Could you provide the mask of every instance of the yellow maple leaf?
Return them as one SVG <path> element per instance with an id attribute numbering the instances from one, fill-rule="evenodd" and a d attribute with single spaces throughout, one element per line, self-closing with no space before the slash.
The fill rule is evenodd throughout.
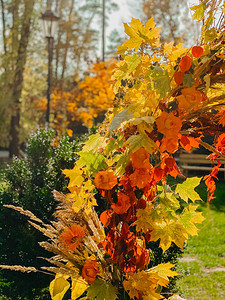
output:
<path id="1" fill-rule="evenodd" d="M 150 215 L 152 208 L 149 206 L 148 206 L 144 209 L 137 209 L 137 213 L 136 214 L 137 220 L 135 222 L 137 232 L 138 231 L 143 231 L 145 233 L 152 228 L 153 222 L 153 221 L 150 216 Z"/>
<path id="2" fill-rule="evenodd" d="M 144 43 L 148 43 L 153 46 L 155 46 L 154 44 L 155 40 L 159 37 L 159 33 L 161 28 L 154 28 L 155 25 L 153 17 L 147 22 L 145 26 L 143 26 L 140 20 L 132 18 L 131 23 L 130 21 L 129 25 L 126 23 L 124 23 L 125 33 L 131 38 L 125 42 L 120 48 L 120 50 L 125 48 L 126 47 L 129 49 L 133 49 L 133 48 L 137 51 L 143 42 Z"/>
<path id="3" fill-rule="evenodd" d="M 206 219 L 202 216 L 202 212 L 196 212 L 196 210 L 198 207 L 196 204 L 195 206 L 190 204 L 190 205 L 185 208 L 182 213 L 178 222 L 180 224 L 184 227 L 188 234 L 192 235 L 193 236 L 198 234 L 198 228 L 193 224 L 196 223 L 201 223 Z"/>
<path id="4" fill-rule="evenodd" d="M 184 54 L 188 51 L 188 48 L 184 47 L 183 48 L 183 43 L 180 43 L 175 46 L 174 47 L 173 42 L 169 42 L 171 43 L 165 43 L 164 48 L 164 55 L 167 56 L 170 62 L 175 62 L 178 58 L 179 57 Z"/>
<path id="5" fill-rule="evenodd" d="M 174 242 L 179 248 L 183 249 L 184 242 L 187 240 L 188 236 L 186 229 L 180 224 L 178 224 L 175 220 L 171 220 L 167 222 L 165 221 L 160 222 L 162 223 L 153 223 L 152 225 L 151 238 L 152 241 L 156 241 L 160 238 L 160 246 L 164 252 L 170 247 L 172 242 Z"/>
<path id="6" fill-rule="evenodd" d="M 75 166 L 73 169 L 65 169 L 63 170 L 63 174 L 65 174 L 67 178 L 68 176 L 70 179 L 70 181 L 68 185 L 68 188 L 76 186 L 81 186 L 81 185 L 84 180 L 83 175 L 82 177 L 83 171 Z"/>
<path id="7" fill-rule="evenodd" d="M 171 268 L 173 268 L 175 265 L 172 264 L 168 262 L 169 263 L 162 263 L 154 267 L 149 270 L 151 272 L 157 272 L 158 276 L 161 278 L 159 282 L 158 283 L 159 285 L 164 286 L 168 284 L 169 282 L 169 278 L 167 277 L 172 277 L 172 278 L 178 275 L 179 275 L 176 271 L 172 271 Z"/>

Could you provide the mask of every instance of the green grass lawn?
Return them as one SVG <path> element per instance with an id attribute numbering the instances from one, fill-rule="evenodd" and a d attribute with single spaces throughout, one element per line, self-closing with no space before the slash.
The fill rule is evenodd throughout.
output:
<path id="1" fill-rule="evenodd" d="M 184 255 L 180 260 L 178 267 L 178 271 L 181 275 L 181 276 L 177 283 L 177 288 L 180 295 L 186 299 L 203 300 L 225 300 L 225 183 L 220 182 L 217 186 L 216 199 L 213 199 L 208 210 L 205 203 L 200 204 L 200 209 L 206 219 L 199 227 L 199 235 L 194 237 L 190 238 L 184 251 Z M 204 198 L 206 193 L 202 187 L 198 191 Z"/>

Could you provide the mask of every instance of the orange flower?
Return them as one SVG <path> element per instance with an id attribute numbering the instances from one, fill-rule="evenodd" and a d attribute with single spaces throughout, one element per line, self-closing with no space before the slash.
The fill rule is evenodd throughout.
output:
<path id="1" fill-rule="evenodd" d="M 190 108 L 191 105 L 192 107 L 198 105 L 202 102 L 203 98 L 203 96 L 201 92 L 196 90 L 194 86 L 190 88 L 186 88 L 182 89 L 182 95 L 178 96 L 177 99 L 179 104 L 179 108 L 185 109 L 186 110 Z"/>
<path id="2" fill-rule="evenodd" d="M 131 205 L 130 202 L 130 198 L 126 195 L 120 191 L 118 191 L 117 195 L 118 199 L 117 203 L 113 203 L 111 206 L 114 211 L 118 214 L 122 214 L 126 213 L 128 209 L 129 209 Z"/>
<path id="3" fill-rule="evenodd" d="M 218 119 L 219 117 L 219 122 L 218 123 L 224 127 L 225 127 L 225 110 L 220 111 L 217 115 Z"/>
<path id="4" fill-rule="evenodd" d="M 152 174 L 147 171 L 147 169 L 136 169 L 134 173 L 129 176 L 130 182 L 131 182 L 131 186 L 133 187 L 137 186 L 139 188 L 143 188 L 150 182 L 152 178 Z"/>
<path id="5" fill-rule="evenodd" d="M 169 113 L 163 112 L 160 117 L 156 120 L 156 124 L 159 132 L 164 134 L 167 139 L 171 139 L 176 138 L 181 128 L 182 124 L 182 122 L 180 118 L 173 115 L 173 113 Z"/>
<path id="6" fill-rule="evenodd" d="M 85 233 L 85 227 L 75 224 L 73 224 L 69 227 L 66 227 L 59 237 L 59 242 L 63 248 L 65 248 L 68 250 L 74 251 L 79 245 L 80 244 L 80 240 L 84 237 Z"/>
<path id="7" fill-rule="evenodd" d="M 141 148 L 139 149 L 133 153 L 132 152 L 130 156 L 132 164 L 132 165 L 134 169 L 140 168 L 151 169 L 152 167 L 149 161 L 149 157 L 150 157 L 149 153 L 143 148 Z"/>
<path id="8" fill-rule="evenodd" d="M 110 190 L 111 189 L 117 184 L 117 177 L 113 171 L 109 171 L 108 170 L 104 171 L 99 171 L 96 175 L 94 182 L 96 187 L 100 189 Z"/>
<path id="9" fill-rule="evenodd" d="M 97 264 L 96 260 L 91 260 L 87 262 L 86 262 L 83 267 L 82 272 L 82 276 L 87 282 L 91 284 L 92 283 L 95 281 L 96 277 L 99 272 L 99 268 Z"/>

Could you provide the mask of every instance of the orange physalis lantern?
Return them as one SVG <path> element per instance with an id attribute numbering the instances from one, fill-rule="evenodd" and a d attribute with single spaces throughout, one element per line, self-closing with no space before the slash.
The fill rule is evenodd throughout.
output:
<path id="1" fill-rule="evenodd" d="M 198 58 L 202 56 L 203 52 L 203 48 L 200 46 L 194 46 L 192 49 L 192 55 L 196 58 Z"/>
<path id="2" fill-rule="evenodd" d="M 117 195 L 118 199 L 117 203 L 113 203 L 111 206 L 114 211 L 118 214 L 122 214 L 126 213 L 129 208 L 130 208 L 131 204 L 130 205 L 130 200 L 129 196 L 128 196 L 125 194 L 119 191 L 118 191 Z"/>
<path id="3" fill-rule="evenodd" d="M 177 138 L 177 136 L 182 126 L 182 122 L 180 118 L 173 115 L 175 114 L 172 113 L 162 112 L 162 113 L 158 119 L 157 117 L 156 123 L 158 130 L 160 133 L 164 134 L 167 139 L 172 139 Z"/>
<path id="4" fill-rule="evenodd" d="M 176 73 L 175 71 L 174 78 L 175 82 L 179 85 L 183 83 L 183 80 L 184 72 L 178 71 Z"/>
<path id="5" fill-rule="evenodd" d="M 149 157 L 150 157 L 149 153 L 143 148 L 141 148 L 139 149 L 133 153 L 132 152 L 130 156 L 132 164 L 132 165 L 134 169 L 140 168 L 151 169 L 152 167 L 149 161 Z"/>
<path id="6" fill-rule="evenodd" d="M 111 189 L 117 184 L 117 177 L 113 171 L 109 171 L 105 170 L 107 171 L 99 171 L 96 175 L 94 182 L 96 187 L 100 189 L 110 190 Z"/>
<path id="7" fill-rule="evenodd" d="M 191 57 L 190 57 L 186 55 L 182 57 L 180 63 L 180 70 L 183 72 L 185 72 L 189 70 L 192 64 L 192 60 Z"/>

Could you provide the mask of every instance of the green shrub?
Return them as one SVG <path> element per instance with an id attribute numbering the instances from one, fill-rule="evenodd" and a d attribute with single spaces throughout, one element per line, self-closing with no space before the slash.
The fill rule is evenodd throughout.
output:
<path id="1" fill-rule="evenodd" d="M 55 133 L 51 130 L 40 130 L 37 132 L 33 133 L 28 141 L 24 158 L 15 158 L 6 167 L 2 172 L 2 183 L 0 189 L 0 256 L 1 264 L 12 265 L 35 266 L 38 270 L 41 266 L 49 264 L 37 257 L 48 257 L 49 254 L 38 245 L 38 242 L 43 240 L 43 236 L 38 231 L 31 227 L 26 218 L 18 213 L 3 206 L 5 204 L 10 204 L 22 207 L 33 212 L 38 217 L 44 221 L 52 219 L 52 215 L 55 209 L 56 204 L 53 198 L 52 191 L 54 190 L 66 192 L 68 182 L 62 173 L 62 169 L 69 168 L 73 168 L 77 156 L 76 152 L 80 150 L 79 140 L 71 141 L 68 135 L 60 137 L 55 146 Z M 3 270 L 0 274 L 0 300 L 3 296 L 9 299 L 50 299 L 49 294 L 46 290 L 52 277 L 45 274 L 39 273 L 25 274 L 18 272 Z"/>

